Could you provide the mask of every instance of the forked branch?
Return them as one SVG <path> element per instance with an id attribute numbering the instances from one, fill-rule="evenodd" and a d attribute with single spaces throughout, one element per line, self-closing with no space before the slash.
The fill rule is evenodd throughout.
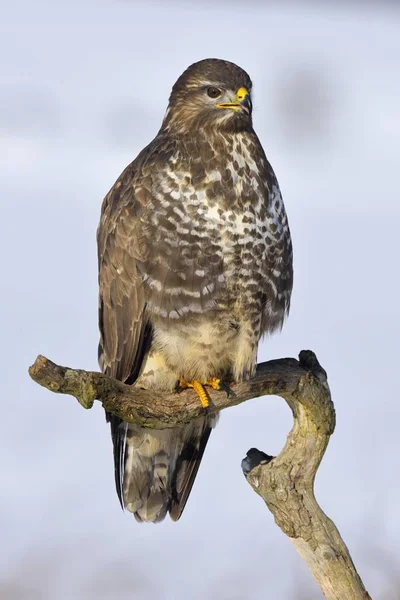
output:
<path id="1" fill-rule="evenodd" d="M 306 563 L 326 598 L 330 600 L 371 600 L 357 572 L 347 548 L 334 524 L 323 512 L 315 500 L 313 489 L 314 479 L 335 425 L 335 414 L 325 372 L 320 366 L 314 353 L 302 350 L 298 361 L 290 358 L 270 361 L 258 365 L 255 375 L 250 381 L 232 385 L 233 395 L 228 398 L 225 393 L 211 390 L 209 411 L 216 412 L 259 396 L 278 395 L 284 398 L 293 412 L 294 424 L 281 453 L 275 458 L 251 448 L 241 465 L 250 485 L 263 498 L 280 528 L 287 534 Z M 95 400 L 99 400 L 105 409 L 126 421 L 139 424 L 144 427 L 161 429 L 180 426 L 205 413 L 192 389 L 165 395 L 126 385 L 101 373 L 77 370 L 59 366 L 42 356 L 38 357 L 28 371 L 34 381 L 54 392 L 73 395 L 84 408 L 91 408 Z"/>

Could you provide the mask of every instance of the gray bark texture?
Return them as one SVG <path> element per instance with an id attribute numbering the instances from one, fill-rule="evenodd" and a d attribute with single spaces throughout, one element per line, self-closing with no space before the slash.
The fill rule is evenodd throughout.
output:
<path id="1" fill-rule="evenodd" d="M 327 600 L 371 600 L 355 567 L 348 550 L 335 525 L 320 508 L 314 496 L 314 478 L 335 426 L 335 413 L 325 372 L 312 351 L 301 351 L 298 360 L 290 358 L 269 361 L 258 365 L 255 376 L 249 381 L 232 385 L 229 398 L 224 392 L 209 390 L 210 405 L 207 411 L 214 413 L 259 396 L 276 395 L 283 397 L 292 410 L 294 423 L 283 449 L 276 458 L 254 448 L 250 450 L 242 463 L 242 468 L 248 482 L 255 492 L 262 497 L 282 531 L 288 536 L 308 567 Z M 105 409 L 126 421 L 150 428 L 168 428 L 182 425 L 204 413 L 197 396 L 192 389 L 165 395 L 126 385 L 101 373 L 67 368 L 55 364 L 43 356 L 39 356 L 28 371 L 33 380 L 51 391 L 74 396 L 84 408 L 91 408 L 95 400 L 99 400 Z"/>

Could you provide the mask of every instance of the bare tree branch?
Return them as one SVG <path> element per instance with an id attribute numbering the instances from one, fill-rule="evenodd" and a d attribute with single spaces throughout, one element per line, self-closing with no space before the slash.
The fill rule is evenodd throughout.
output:
<path id="1" fill-rule="evenodd" d="M 263 498 L 279 526 L 289 537 L 307 565 L 327 600 L 371 600 L 357 572 L 347 548 L 334 524 L 324 513 L 315 500 L 313 489 L 314 479 L 335 425 L 335 414 L 325 372 L 320 366 L 314 353 L 302 350 L 298 361 L 290 358 L 270 361 L 258 365 L 255 376 L 249 381 L 231 386 L 233 394 L 229 399 L 224 392 L 210 391 L 210 412 L 216 412 L 256 397 L 267 395 L 278 395 L 284 398 L 293 412 L 294 424 L 281 453 L 274 458 L 256 449 L 250 449 L 241 465 L 250 485 Z M 95 400 L 99 400 L 105 409 L 127 421 L 151 428 L 168 428 L 182 425 L 204 413 L 196 394 L 190 389 L 179 393 L 159 394 L 124 384 L 101 373 L 71 369 L 59 366 L 42 356 L 38 357 L 28 371 L 34 381 L 54 392 L 73 395 L 86 408 L 91 408 Z"/>
<path id="2" fill-rule="evenodd" d="M 299 381 L 294 392 L 281 394 L 292 410 L 294 418 L 294 425 L 288 436 L 285 446 L 275 459 L 256 449 L 251 449 L 241 464 L 248 482 L 257 493 L 263 498 L 275 518 L 275 522 L 290 539 L 310 570 L 325 597 L 330 600 L 371 600 L 352 561 L 350 554 L 335 525 L 320 508 L 314 496 L 314 481 L 317 470 L 324 454 L 335 425 L 335 413 L 328 386 L 326 373 L 319 364 L 314 353 L 307 351 L 302 351 L 299 356 L 300 364 L 307 372 Z"/>
<path id="3" fill-rule="evenodd" d="M 160 429 L 174 427 L 184 424 L 205 413 L 197 396 L 191 389 L 178 393 L 155 394 L 154 392 L 128 385 L 100 373 L 72 369 L 57 365 L 43 356 L 38 356 L 35 362 L 29 369 L 29 374 L 33 380 L 51 391 L 74 396 L 84 408 L 91 408 L 95 400 L 99 400 L 107 411 L 120 417 L 127 422 L 137 423 L 145 427 Z M 262 395 L 279 395 L 293 393 L 297 387 L 301 378 L 306 375 L 306 371 L 297 360 L 288 358 L 266 362 L 258 365 L 256 375 L 250 381 L 232 385 L 229 398 L 226 393 L 207 388 L 210 398 L 210 412 L 216 412 Z"/>

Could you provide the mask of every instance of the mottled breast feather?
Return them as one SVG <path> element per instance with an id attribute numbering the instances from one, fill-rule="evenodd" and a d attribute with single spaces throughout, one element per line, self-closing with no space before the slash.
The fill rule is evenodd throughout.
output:
<path id="1" fill-rule="evenodd" d="M 210 136 L 212 137 L 182 138 L 170 150 L 162 169 L 148 170 L 151 181 L 151 194 L 144 209 L 141 232 L 143 245 L 153 250 L 146 263 L 142 262 L 140 266 L 146 293 L 148 311 L 165 319 L 180 319 L 188 315 L 211 313 L 229 308 L 234 304 L 239 311 L 250 311 L 261 320 L 261 330 L 271 332 L 280 326 L 288 310 L 292 285 L 292 250 L 289 228 L 277 180 L 254 132 Z"/>

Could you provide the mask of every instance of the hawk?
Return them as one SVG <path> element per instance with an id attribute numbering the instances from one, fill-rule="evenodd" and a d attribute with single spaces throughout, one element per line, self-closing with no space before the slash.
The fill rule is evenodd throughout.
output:
<path id="1" fill-rule="evenodd" d="M 206 384 L 220 390 L 224 383 L 246 380 L 254 374 L 260 337 L 281 327 L 289 308 L 293 277 L 291 236 L 278 182 L 252 125 L 252 83 L 247 73 L 235 64 L 220 59 L 206 59 L 191 65 L 174 84 L 161 128 L 154 139 L 123 172 L 104 199 L 97 233 L 99 272 L 99 362 L 103 372 L 128 384 L 150 389 L 161 394 L 173 391 L 177 385 L 193 387 L 203 405 L 207 405 Z M 138 521 L 159 522 L 169 513 L 173 520 L 179 520 L 190 493 L 216 417 L 205 414 L 181 428 L 160 430 L 145 429 L 108 414 L 113 442 L 116 488 L 122 507 L 132 512 Z"/>

